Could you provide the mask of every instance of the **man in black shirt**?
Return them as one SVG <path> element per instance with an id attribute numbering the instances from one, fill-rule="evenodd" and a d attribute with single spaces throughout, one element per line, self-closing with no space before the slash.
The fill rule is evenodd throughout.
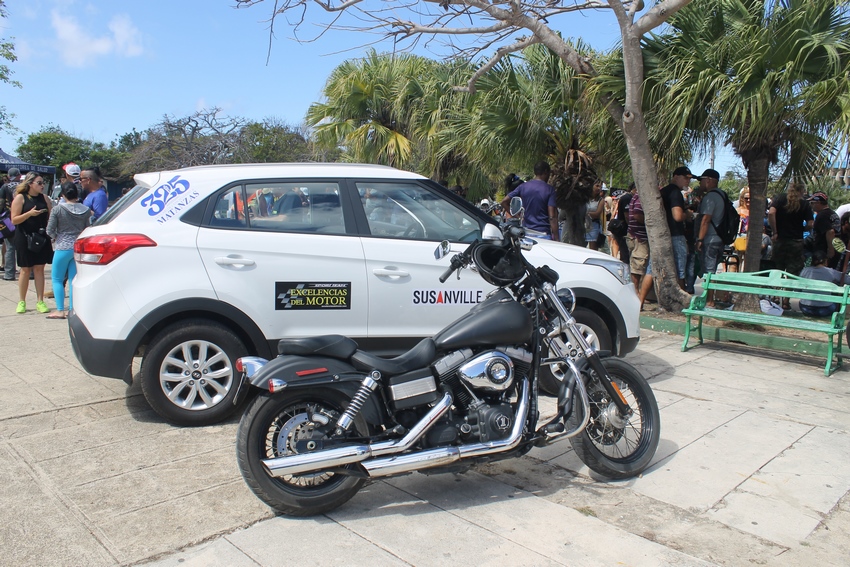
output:
<path id="1" fill-rule="evenodd" d="M 813 211 L 816 215 L 813 228 L 814 244 L 813 252 L 820 251 L 824 252 L 827 262 L 828 267 L 835 268 L 839 259 L 833 244 L 833 239 L 841 233 L 840 220 L 837 215 L 828 205 L 828 198 L 826 194 L 822 192 L 815 192 L 809 200 Z"/>
<path id="2" fill-rule="evenodd" d="M 684 222 L 687 215 L 692 215 L 691 211 L 687 210 L 682 192 L 689 184 L 693 176 L 688 167 L 678 167 L 673 172 L 671 183 L 661 189 L 661 195 L 671 236 L 678 283 L 684 289 L 684 281 L 688 250 L 685 234 Z"/>

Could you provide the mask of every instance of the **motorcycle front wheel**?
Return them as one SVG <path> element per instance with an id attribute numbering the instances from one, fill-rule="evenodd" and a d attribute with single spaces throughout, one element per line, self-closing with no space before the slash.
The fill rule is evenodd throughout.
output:
<path id="1" fill-rule="evenodd" d="M 624 360 L 615 358 L 606 358 L 601 361 L 611 379 L 622 393 L 634 413 L 628 420 L 623 418 L 595 373 L 588 367 L 586 384 L 590 405 L 590 419 L 583 433 L 569 439 L 573 448 L 581 460 L 592 470 L 604 476 L 614 479 L 630 478 L 640 473 L 648 466 L 656 451 L 660 437 L 660 417 L 657 402 L 649 385 L 638 370 Z M 574 409 L 567 421 L 567 429 L 573 429 L 579 426 L 582 416 L 581 403 L 576 397 L 573 403 Z"/>
<path id="2" fill-rule="evenodd" d="M 244 480 L 257 497 L 279 513 L 292 516 L 308 516 L 320 514 L 336 508 L 351 499 L 364 483 L 365 479 L 334 472 L 319 472 L 279 477 L 271 476 L 263 464 L 262 460 L 295 454 L 297 442 L 311 440 L 320 441 L 325 439 L 323 432 L 334 424 L 350 401 L 337 391 L 321 389 L 286 392 L 274 395 L 267 393 L 257 396 L 248 407 L 240 422 L 237 438 L 237 461 Z M 357 416 L 351 428 L 351 435 L 368 436 L 368 427 L 362 416 Z"/>

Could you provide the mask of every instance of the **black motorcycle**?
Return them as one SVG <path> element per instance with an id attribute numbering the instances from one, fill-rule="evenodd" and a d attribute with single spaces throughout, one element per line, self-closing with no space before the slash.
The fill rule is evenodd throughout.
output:
<path id="1" fill-rule="evenodd" d="M 361 350 L 353 339 L 337 335 L 281 340 L 274 361 L 245 356 L 236 362 L 244 390 L 249 384 L 262 390 L 249 404 L 238 428 L 237 460 L 246 483 L 261 500 L 282 514 L 304 516 L 330 511 L 348 501 L 367 480 L 426 470 L 430 472 L 461 472 L 474 464 L 522 456 L 532 449 L 568 437 L 577 455 L 591 470 L 618 480 L 637 475 L 649 465 L 659 443 L 660 417 L 654 394 L 640 372 L 627 362 L 592 350 L 570 316 L 573 300 L 570 290 L 555 290 L 559 275 L 547 266 L 533 267 L 520 252 L 533 244 L 515 219 L 500 226 L 486 225 L 481 238 L 453 257 L 440 282 L 470 265 L 497 289 L 460 319 L 397 358 L 382 358 Z M 559 383 L 556 416 L 538 424 L 538 367 L 547 365 Z M 449 242 L 443 242 L 434 254 L 438 260 L 450 252 Z"/>

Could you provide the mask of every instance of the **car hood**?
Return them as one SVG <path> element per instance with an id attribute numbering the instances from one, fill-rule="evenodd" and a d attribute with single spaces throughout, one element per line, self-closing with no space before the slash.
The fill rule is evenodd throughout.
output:
<path id="1" fill-rule="evenodd" d="M 617 260 L 613 256 L 587 248 L 569 244 L 547 240 L 535 240 L 536 243 L 534 248 L 545 252 L 557 261 L 562 262 L 580 264 L 584 264 L 588 258 L 598 258 L 606 260 Z"/>

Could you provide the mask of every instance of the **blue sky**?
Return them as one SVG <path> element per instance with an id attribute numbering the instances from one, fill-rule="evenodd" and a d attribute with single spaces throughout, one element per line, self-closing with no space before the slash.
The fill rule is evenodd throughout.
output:
<path id="1" fill-rule="evenodd" d="M 226 115 L 258 120 L 276 116 L 295 126 L 301 123 L 309 105 L 320 99 L 322 88 L 331 71 L 344 60 L 362 54 L 373 37 L 365 33 L 331 32 L 313 43 L 294 42 L 292 29 L 281 19 L 277 20 L 270 61 L 265 64 L 269 46 L 268 19 L 272 4 L 271 0 L 251 8 L 235 9 L 233 0 L 6 0 L 8 18 L 0 20 L 0 37 L 14 40 L 18 61 L 11 64 L 15 79 L 23 84 L 22 90 L 0 83 L 0 104 L 16 115 L 14 122 L 24 136 L 52 123 L 81 138 L 107 143 L 134 128 L 140 131 L 160 121 L 164 115 L 185 116 L 203 108 L 220 107 Z M 568 14 L 551 23 L 566 36 L 578 36 L 597 49 L 608 49 L 620 39 L 615 17 L 608 12 Z M 729 149 L 718 151 L 716 167 L 721 173 L 741 163 Z M 0 131 L 0 148 L 14 154 L 20 135 Z M 689 164 L 697 175 L 707 166 L 707 157 Z M 376 46 L 379 51 L 390 50 L 390 44 Z M 309 37 L 311 26 L 305 27 L 303 37 Z"/>

